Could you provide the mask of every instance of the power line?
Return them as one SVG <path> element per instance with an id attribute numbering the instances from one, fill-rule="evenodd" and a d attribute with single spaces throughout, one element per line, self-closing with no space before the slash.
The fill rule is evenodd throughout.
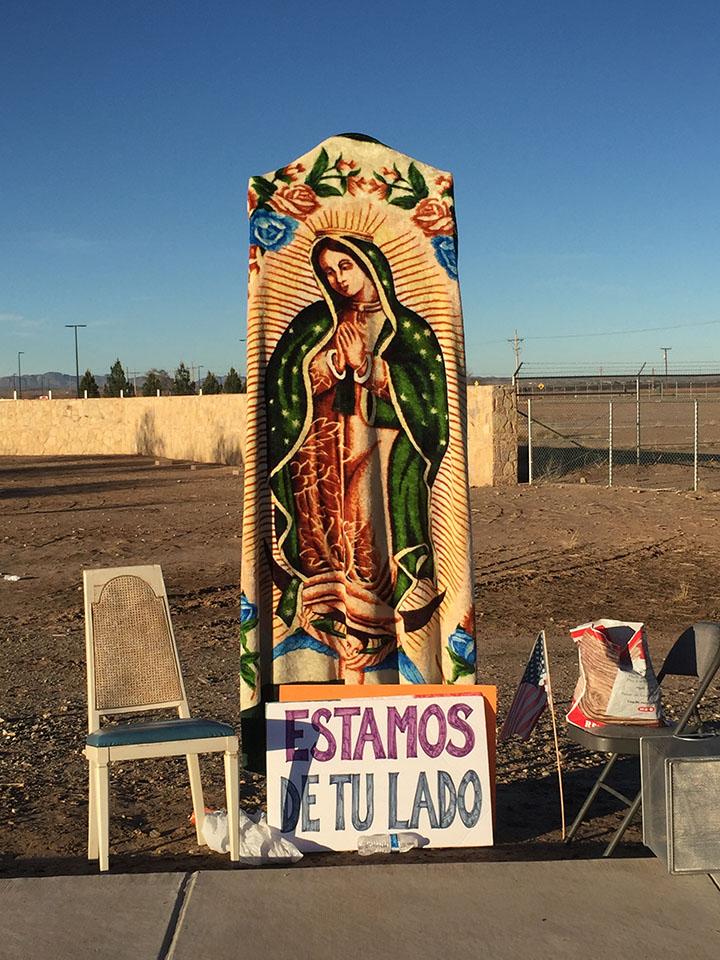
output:
<path id="1" fill-rule="evenodd" d="M 681 329 L 687 329 L 700 326 L 719 325 L 720 319 L 708 321 L 701 321 L 689 323 L 630 329 L 581 333 L 571 333 L 551 335 L 526 336 L 523 340 L 533 341 L 538 340 L 557 340 L 612 336 L 621 336 L 642 333 Z M 505 340 L 482 341 L 478 345 L 500 344 L 509 341 Z"/>

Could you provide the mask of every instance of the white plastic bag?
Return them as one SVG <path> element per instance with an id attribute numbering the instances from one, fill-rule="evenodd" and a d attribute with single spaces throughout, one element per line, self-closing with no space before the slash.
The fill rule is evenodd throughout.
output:
<path id="1" fill-rule="evenodd" d="M 240 808 L 239 813 L 239 854 L 240 862 L 249 865 L 259 865 L 270 860 L 283 860 L 295 862 L 302 858 L 302 854 L 295 845 L 283 836 L 278 828 L 268 826 L 264 812 L 251 817 Z M 207 845 L 216 852 L 225 853 L 229 852 L 229 830 L 226 810 L 223 809 L 205 814 L 202 832 Z"/>

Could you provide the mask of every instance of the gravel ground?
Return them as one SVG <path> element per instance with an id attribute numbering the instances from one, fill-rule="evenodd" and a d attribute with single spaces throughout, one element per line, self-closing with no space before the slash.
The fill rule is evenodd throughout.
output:
<path id="1" fill-rule="evenodd" d="M 95 872 L 86 860 L 87 774 L 81 751 L 86 728 L 85 675 L 81 574 L 82 567 L 157 562 L 163 567 L 192 712 L 238 723 L 237 660 L 238 575 L 242 521 L 242 479 L 229 468 L 152 461 L 141 457 L 3 459 L 0 463 L 0 574 L 21 575 L 19 582 L 0 580 L 0 818 L 3 836 L 0 873 L 17 875 Z M 547 629 L 558 717 L 568 819 L 577 809 L 600 761 L 567 741 L 562 716 L 577 678 L 577 661 L 567 630 L 576 624 L 602 616 L 645 621 L 656 664 L 683 627 L 699 619 L 720 619 L 718 590 L 720 495 L 556 484 L 505 489 L 477 489 L 472 492 L 478 644 L 478 680 L 498 685 L 501 722 L 538 629 Z M 546 713 L 529 742 L 498 747 L 496 846 L 489 850 L 415 851 L 404 856 L 414 860 L 534 859 L 596 856 L 619 821 L 619 803 L 604 795 L 575 844 L 562 845 L 552 729 Z M 111 861 L 114 869 L 132 871 L 228 868 L 227 859 L 196 846 L 185 766 L 180 760 L 114 764 L 111 777 Z M 202 762 L 207 805 L 223 806 L 222 761 L 211 756 Z M 264 805 L 264 778 L 248 772 L 242 774 L 241 801 L 246 810 Z M 307 855 L 302 864 L 359 862 L 355 854 Z M 627 834 L 620 852 L 635 855 L 643 851 L 637 826 Z M 665 696 L 670 712 L 683 701 L 680 685 L 668 682 Z M 620 781 L 630 791 L 636 782 L 637 763 L 620 768 Z M 708 700 L 708 716 L 720 717 L 717 683 Z"/>

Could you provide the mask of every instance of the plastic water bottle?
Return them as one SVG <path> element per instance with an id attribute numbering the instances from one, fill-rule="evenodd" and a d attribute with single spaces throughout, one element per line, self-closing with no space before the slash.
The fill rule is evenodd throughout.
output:
<path id="1" fill-rule="evenodd" d="M 420 846 L 420 839 L 416 834 L 408 833 L 393 833 L 387 834 L 362 835 L 358 841 L 358 855 L 365 856 L 380 853 L 398 852 L 403 853 Z"/>

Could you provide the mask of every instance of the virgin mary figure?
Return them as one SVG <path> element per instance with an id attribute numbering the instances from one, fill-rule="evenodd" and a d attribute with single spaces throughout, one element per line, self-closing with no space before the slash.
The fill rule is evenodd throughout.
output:
<path id="1" fill-rule="evenodd" d="M 337 678 L 364 683 L 367 673 L 393 668 L 406 679 L 421 683 L 424 679 L 403 650 L 405 635 L 426 626 L 443 599 L 438 591 L 430 516 L 431 490 L 449 441 L 447 385 L 441 348 L 429 323 L 397 300 L 389 263 L 371 237 L 337 231 L 318 232 L 309 259 L 322 297 L 301 311 L 286 328 L 269 360 L 265 376 L 268 423 L 268 460 L 273 509 L 275 550 L 266 549 L 279 597 L 275 612 L 288 628 L 287 637 L 274 648 L 275 660 L 304 646 L 338 660 Z"/>

